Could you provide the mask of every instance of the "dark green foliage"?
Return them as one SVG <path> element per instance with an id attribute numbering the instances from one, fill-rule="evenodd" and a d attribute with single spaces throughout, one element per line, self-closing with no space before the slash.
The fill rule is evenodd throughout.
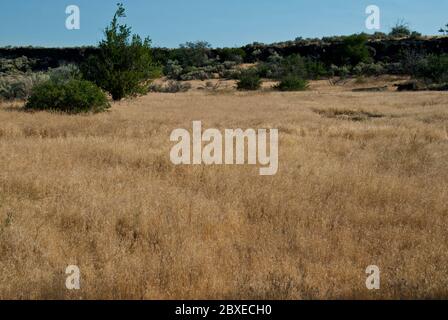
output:
<path id="1" fill-rule="evenodd" d="M 239 48 L 224 48 L 222 49 L 218 49 L 217 52 L 220 61 L 223 62 L 229 61 L 233 61 L 237 63 L 241 63 L 243 62 L 245 57 L 246 57 L 246 53 L 243 49 Z"/>
<path id="2" fill-rule="evenodd" d="M 281 79 L 283 77 L 292 75 L 297 77 L 304 78 L 307 76 L 307 72 L 306 68 L 305 61 L 300 55 L 296 54 L 284 58 L 280 64 L 280 74 L 278 75 Z"/>
<path id="3" fill-rule="evenodd" d="M 38 85 L 33 88 L 32 93 L 25 106 L 25 109 L 30 110 L 41 110 L 58 111 L 70 113 L 95 112 L 93 113 L 104 111 L 110 107 L 106 96 L 102 90 L 93 83 L 83 80 L 71 80 L 61 83 L 57 83 L 52 81 L 48 81 Z"/>
<path id="4" fill-rule="evenodd" d="M 393 27 L 388 35 L 394 38 L 410 37 L 412 33 L 408 25 L 408 24 L 403 21 L 398 21 L 394 27 Z"/>
<path id="5" fill-rule="evenodd" d="M 440 55 L 430 55 L 420 60 L 416 69 L 414 76 L 417 78 L 424 80 L 429 83 L 433 83 L 438 84 L 448 83 L 448 54 L 444 54 Z"/>
<path id="6" fill-rule="evenodd" d="M 140 93 L 144 93 L 147 89 L 147 81 L 158 74 L 158 69 L 153 62 L 150 46 L 151 42 L 149 38 L 143 40 L 137 35 L 131 35 L 131 28 L 118 22 L 119 18 L 125 17 L 125 10 L 122 4 L 118 4 L 118 8 L 111 23 L 105 30 L 105 39 L 100 42 L 99 47 L 99 54 L 90 57 L 82 67 L 83 74 L 85 78 L 94 82 L 100 87 L 111 93 L 113 100 L 119 100 L 127 96 L 132 96 Z"/>
<path id="7" fill-rule="evenodd" d="M 14 74 L 17 73 L 26 72 L 30 72 L 33 68 L 36 63 L 36 61 L 28 58 L 26 56 L 22 56 L 14 59 L 10 59 L 0 58 L 0 73 Z"/>
<path id="8" fill-rule="evenodd" d="M 308 81 L 304 80 L 304 79 L 294 75 L 288 75 L 281 79 L 281 80 L 279 84 L 275 86 L 275 89 L 282 91 L 302 91 L 307 89 L 308 85 Z"/>
<path id="9" fill-rule="evenodd" d="M 199 41 L 195 42 L 189 42 L 180 45 L 179 49 L 175 49 L 172 54 L 171 60 L 177 60 L 183 68 L 190 67 L 202 67 L 209 64 L 209 55 L 211 46 L 208 42 L 204 41 Z"/>
<path id="10" fill-rule="evenodd" d="M 288 75 L 294 75 L 302 78 L 306 77 L 307 72 L 304 59 L 298 54 L 291 55 L 285 58 L 282 57 L 276 53 L 269 57 L 267 63 L 262 63 L 258 68 L 258 72 L 261 77 L 279 80 L 284 77 Z"/>
<path id="11" fill-rule="evenodd" d="M 342 45 L 338 51 L 339 57 L 338 59 L 339 65 L 348 65 L 355 66 L 362 62 L 370 62 L 370 52 L 368 48 L 367 43 L 368 37 L 364 34 L 358 34 L 349 36 L 344 39 Z"/>
<path id="12" fill-rule="evenodd" d="M 316 80 L 320 78 L 325 77 L 329 75 L 329 73 L 324 63 L 316 59 L 306 58 L 305 59 L 306 77 L 307 79 Z"/>
<path id="13" fill-rule="evenodd" d="M 237 83 L 237 89 L 240 90 L 258 90 L 261 86 L 262 82 L 260 76 L 258 75 L 256 70 L 250 69 L 242 72 Z"/>
<path id="14" fill-rule="evenodd" d="M 351 70 L 350 66 L 341 66 L 331 65 L 330 70 L 331 77 L 332 76 L 336 76 L 342 78 L 346 78 L 351 74 Z"/>
<path id="15" fill-rule="evenodd" d="M 378 76 L 387 73 L 387 70 L 383 63 L 379 62 L 380 63 L 364 63 L 362 62 L 353 68 L 353 74 L 359 76 Z"/>
<path id="16" fill-rule="evenodd" d="M 447 24 L 439 30 L 439 32 L 445 35 L 448 35 L 448 24 Z"/>
<path id="17" fill-rule="evenodd" d="M 317 79 L 328 75 L 325 65 L 317 59 L 308 58 L 304 58 L 297 54 L 290 55 L 284 58 L 277 54 L 272 54 L 266 63 L 261 63 L 258 68 L 258 72 L 261 77 L 280 80 L 287 76 L 292 75 L 302 79 Z"/>
<path id="18" fill-rule="evenodd" d="M 424 55 L 412 50 L 404 50 L 399 54 L 400 72 L 401 74 L 414 75 L 418 74 L 417 73 L 422 60 L 426 57 Z"/>

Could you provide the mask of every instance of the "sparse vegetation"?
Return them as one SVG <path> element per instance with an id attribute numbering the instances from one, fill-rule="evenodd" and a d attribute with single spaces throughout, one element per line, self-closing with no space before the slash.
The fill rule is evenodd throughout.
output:
<path id="1" fill-rule="evenodd" d="M 396 24 L 391 30 L 388 36 L 394 39 L 397 38 L 417 38 L 421 36 L 421 34 L 415 31 L 411 31 L 409 24 L 402 20 L 399 20 Z"/>
<path id="2" fill-rule="evenodd" d="M 448 53 L 443 55 L 430 55 L 420 60 L 419 61 L 415 75 L 415 77 L 422 79 L 430 83 L 441 84 L 448 83 Z"/>
<path id="3" fill-rule="evenodd" d="M 12 59 L 0 58 L 0 74 L 4 73 L 8 74 L 12 74 L 30 72 L 36 62 L 24 56 L 18 58 Z"/>
<path id="4" fill-rule="evenodd" d="M 24 100 L 28 98 L 31 94 L 33 88 L 37 85 L 49 80 L 49 75 L 44 73 L 27 73 L 25 74 L 14 74 L 10 75 L 0 76 L 0 100 Z"/>
<path id="5" fill-rule="evenodd" d="M 149 91 L 154 92 L 167 93 L 171 93 L 186 92 L 191 89 L 191 84 L 187 83 L 183 83 L 179 81 L 171 80 L 169 80 L 166 84 L 162 85 L 163 84 L 151 84 L 150 87 Z"/>

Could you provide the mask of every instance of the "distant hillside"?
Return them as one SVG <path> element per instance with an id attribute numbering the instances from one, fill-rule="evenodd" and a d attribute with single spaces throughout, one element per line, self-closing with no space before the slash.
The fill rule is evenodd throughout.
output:
<path id="1" fill-rule="evenodd" d="M 337 55 L 342 44 L 344 37 L 336 37 L 338 38 L 307 40 L 299 40 L 267 45 L 254 43 L 241 48 L 246 52 L 245 62 L 253 62 L 257 60 L 265 61 L 271 55 L 275 52 L 282 56 L 298 53 L 303 56 L 313 57 L 327 63 L 332 63 L 334 59 Z M 373 58 L 376 62 L 380 61 L 387 62 L 396 61 L 402 51 L 411 51 L 418 54 L 424 54 L 433 53 L 437 54 L 444 53 L 448 53 L 448 37 L 431 37 L 433 38 L 379 39 L 370 39 L 368 43 Z M 20 47 L 14 47 L 10 48 L 0 48 L 0 58 L 13 59 L 25 56 L 30 59 L 35 61 L 34 69 L 39 70 L 56 67 L 63 63 L 79 63 L 98 50 L 94 47 L 56 48 Z M 165 63 L 167 58 L 171 52 L 178 49 L 154 48 L 155 55 L 160 62 Z M 219 54 L 219 49 L 211 49 L 208 54 L 213 57 Z"/>
<path id="2" fill-rule="evenodd" d="M 269 45 L 261 44 L 254 44 L 248 45 L 242 48 L 246 53 L 246 59 L 251 60 L 258 59 L 264 62 L 274 51 L 283 56 L 287 56 L 291 54 L 299 54 L 303 56 L 312 57 L 316 58 L 322 61 L 329 61 L 333 60 L 333 56 L 337 55 L 341 46 L 342 46 L 344 37 L 339 37 L 333 40 L 328 40 L 324 39 L 291 41 L 283 43 Z M 402 39 L 370 39 L 367 44 L 371 49 L 373 59 L 377 62 L 381 61 L 386 62 L 396 61 L 401 52 L 406 51 L 412 51 L 416 53 L 427 54 L 433 53 L 435 54 L 448 53 L 448 37 L 434 37 L 415 39 L 410 38 Z"/>

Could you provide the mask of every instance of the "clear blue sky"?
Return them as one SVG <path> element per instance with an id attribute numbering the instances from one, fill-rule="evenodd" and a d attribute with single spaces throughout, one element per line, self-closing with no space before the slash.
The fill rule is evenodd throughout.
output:
<path id="1" fill-rule="evenodd" d="M 185 41 L 206 40 L 214 46 L 233 46 L 251 43 L 255 41 L 269 43 L 294 39 L 299 36 L 305 37 L 317 37 L 365 32 L 366 6 L 372 4 L 379 6 L 382 14 L 382 31 L 387 33 L 397 20 L 403 19 L 408 22 L 411 28 L 425 34 L 437 34 L 438 29 L 448 22 L 448 0 L 281 0 L 122 0 L 127 10 L 126 23 L 132 26 L 134 32 L 152 38 L 154 46 L 176 47 Z M 0 8 L 0 46 L 10 45 L 15 46 L 75 46 L 96 44 L 102 38 L 102 30 L 109 22 L 115 10 L 117 0 L 2 0 Z M 79 5 L 81 12 L 81 29 L 68 31 L 65 27 L 65 7 L 72 4 Z"/>

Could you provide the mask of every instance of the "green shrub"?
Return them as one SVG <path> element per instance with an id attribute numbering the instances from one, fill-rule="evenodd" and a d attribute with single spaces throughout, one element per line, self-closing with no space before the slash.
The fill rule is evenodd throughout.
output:
<path id="1" fill-rule="evenodd" d="M 182 66 L 181 66 L 177 60 L 168 60 L 167 63 L 163 69 L 163 71 L 164 75 L 168 77 L 170 79 L 174 79 L 179 80 L 184 71 Z"/>
<path id="2" fill-rule="evenodd" d="M 36 63 L 36 61 L 28 58 L 25 56 L 23 56 L 18 58 L 12 59 L 0 58 L 0 73 L 5 73 L 12 74 L 24 72 L 29 72 L 32 70 Z"/>
<path id="3" fill-rule="evenodd" d="M 63 83 L 56 83 L 52 81 L 48 81 L 38 85 L 32 89 L 32 93 L 25 106 L 25 109 L 30 110 L 39 110 L 60 111 L 70 113 L 95 112 L 93 113 L 104 111 L 110 107 L 106 96 L 102 90 L 93 83 L 83 80 L 70 80 Z"/>
<path id="4" fill-rule="evenodd" d="M 240 68 L 235 68 L 237 69 L 225 70 L 224 71 L 219 73 L 220 78 L 236 80 L 240 80 L 239 79 L 241 75 L 242 71 Z"/>
<path id="5" fill-rule="evenodd" d="M 72 80 L 78 79 L 78 80 L 82 78 L 82 76 L 78 66 L 73 64 L 66 64 L 68 65 L 63 65 L 57 68 L 49 70 L 49 74 L 50 80 L 56 83 L 61 83 L 66 82 Z"/>
<path id="6" fill-rule="evenodd" d="M 194 67 L 202 67 L 210 63 L 209 57 L 211 46 L 208 42 L 204 41 L 199 41 L 195 42 L 189 42 L 180 45 L 178 49 L 173 50 L 172 55 L 172 59 L 179 61 L 180 65 L 184 68 L 193 66 Z"/>
<path id="7" fill-rule="evenodd" d="M 328 72 L 325 66 L 321 61 L 311 58 L 303 58 L 298 54 L 294 54 L 284 57 L 275 52 L 275 53 L 271 55 L 265 63 L 261 63 L 258 67 L 258 74 L 262 77 L 279 80 L 289 75 L 294 75 L 297 77 L 305 79 L 318 79 L 328 75 Z"/>
<path id="8" fill-rule="evenodd" d="M 364 34 L 356 34 L 347 37 L 344 39 L 342 45 L 338 51 L 338 55 L 339 65 L 348 65 L 355 66 L 362 62 L 370 62 L 370 53 L 367 44 L 368 37 Z"/>
<path id="9" fill-rule="evenodd" d="M 420 60 L 416 69 L 414 76 L 416 78 L 424 80 L 429 83 L 433 83 L 438 84 L 448 83 L 448 54 L 444 54 L 440 55 L 430 55 Z"/>
<path id="10" fill-rule="evenodd" d="M 179 81 L 171 80 L 164 85 L 154 84 L 150 85 L 149 91 L 153 92 L 166 93 L 171 93 L 186 92 L 191 89 L 191 84 L 189 83 L 183 83 Z"/>
<path id="11" fill-rule="evenodd" d="M 25 74 L 17 74 L 2 76 L 0 78 L 0 100 L 23 100 L 28 98 L 31 94 L 33 87 L 48 80 L 49 76 L 43 73 L 29 73 Z"/>
<path id="12" fill-rule="evenodd" d="M 243 49 L 239 48 L 224 48 L 222 49 L 218 49 L 218 55 L 221 62 L 231 61 L 236 63 L 239 64 L 243 63 L 244 60 L 246 56 L 246 52 Z"/>
<path id="13" fill-rule="evenodd" d="M 398 56 L 400 65 L 400 72 L 401 74 L 412 75 L 416 75 L 417 73 L 422 60 L 425 59 L 426 56 L 414 50 L 402 50 L 399 54 Z"/>
<path id="14" fill-rule="evenodd" d="M 411 36 L 411 31 L 408 24 L 403 21 L 398 21 L 394 27 L 391 30 L 389 34 L 390 37 L 394 38 L 398 38 L 407 37 Z"/>
<path id="15" fill-rule="evenodd" d="M 258 75 L 256 70 L 246 70 L 241 73 L 241 74 L 237 83 L 237 89 L 240 90 L 258 90 L 261 86 L 262 82 L 260 76 Z"/>
<path id="16" fill-rule="evenodd" d="M 286 76 L 288 76 L 292 75 L 298 77 L 304 78 L 307 76 L 307 72 L 306 68 L 305 61 L 300 55 L 296 54 L 287 57 L 283 59 L 280 65 L 280 72 L 279 77 L 280 79 Z"/>
<path id="17" fill-rule="evenodd" d="M 351 71 L 351 70 L 350 66 L 341 66 L 331 65 L 330 70 L 330 74 L 333 76 L 341 77 L 342 78 L 346 78 L 350 75 Z"/>
<path id="18" fill-rule="evenodd" d="M 304 78 L 307 76 L 307 71 L 305 61 L 300 55 L 296 54 L 291 55 L 284 58 L 275 52 L 268 58 L 267 62 L 263 63 L 258 66 L 258 74 L 262 77 L 279 80 L 288 75 L 293 75 Z"/>
<path id="19" fill-rule="evenodd" d="M 203 68 L 200 68 L 193 67 L 185 69 L 185 73 L 181 75 L 179 80 L 185 81 L 194 80 L 201 80 L 201 81 L 210 79 L 213 77 L 211 72 L 208 71 Z"/>
<path id="20" fill-rule="evenodd" d="M 137 35 L 131 36 L 131 28 L 125 25 L 120 25 L 117 19 L 125 17 L 125 10 L 122 4 L 118 4 L 118 8 L 111 23 L 105 30 L 105 39 L 100 42 L 99 47 L 99 54 L 90 56 L 85 64 L 81 68 L 85 79 L 92 81 L 105 90 L 111 93 L 113 100 L 120 100 L 125 97 L 143 93 L 148 89 L 147 82 L 158 74 L 160 70 L 153 62 L 150 46 L 151 42 L 149 38 L 143 40 Z"/>
<path id="21" fill-rule="evenodd" d="M 307 89 L 308 87 L 308 81 L 304 79 L 294 75 L 288 75 L 283 78 L 278 85 L 277 84 L 274 88 L 281 91 L 302 91 Z"/>
<path id="22" fill-rule="evenodd" d="M 316 80 L 320 78 L 328 76 L 329 72 L 327 70 L 326 66 L 321 61 L 309 58 L 306 58 L 305 60 L 306 78 L 309 79 Z"/>
<path id="23" fill-rule="evenodd" d="M 362 62 L 353 68 L 353 73 L 357 76 L 378 76 L 386 73 L 386 69 L 383 63 L 380 62 L 376 63 L 364 63 Z"/>

